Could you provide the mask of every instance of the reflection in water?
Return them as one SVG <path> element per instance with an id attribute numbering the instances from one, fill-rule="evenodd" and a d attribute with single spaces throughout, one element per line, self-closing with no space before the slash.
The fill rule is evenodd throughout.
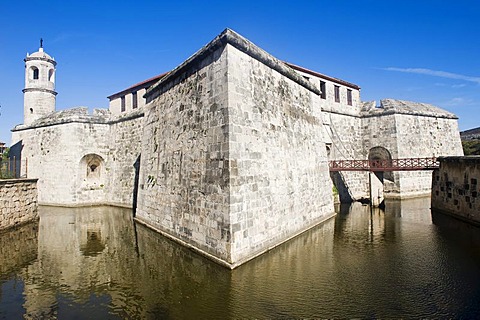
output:
<path id="1" fill-rule="evenodd" d="M 1 247 L 18 248 L 2 254 L 0 280 L 0 318 L 22 317 L 33 318 L 140 318 L 144 319 L 227 318 L 422 317 L 471 317 L 479 314 L 480 284 L 480 244 L 479 229 L 443 216 L 430 215 L 429 198 L 404 201 L 387 202 L 385 212 L 355 203 L 350 206 L 340 206 L 336 217 L 232 271 L 219 266 L 172 242 L 147 228 L 133 223 L 131 210 L 108 207 L 84 208 L 62 208 L 40 207 L 40 225 L 23 232 L 22 237 L 11 233 L 0 235 Z"/>

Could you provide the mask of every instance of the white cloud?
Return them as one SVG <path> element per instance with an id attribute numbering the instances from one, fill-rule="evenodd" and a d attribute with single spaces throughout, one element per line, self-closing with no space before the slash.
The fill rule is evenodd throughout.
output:
<path id="1" fill-rule="evenodd" d="M 443 105 L 452 107 L 463 106 L 473 105 L 474 103 L 475 102 L 471 99 L 467 99 L 462 97 L 455 97 L 444 103 L 446 104 Z"/>
<path id="2" fill-rule="evenodd" d="M 480 85 L 480 77 L 475 77 L 458 74 L 448 72 L 444 71 L 433 70 L 424 68 L 404 68 L 390 67 L 382 68 L 383 70 L 400 72 L 418 74 L 427 75 L 444 78 L 460 80 L 466 81 L 473 82 Z"/>

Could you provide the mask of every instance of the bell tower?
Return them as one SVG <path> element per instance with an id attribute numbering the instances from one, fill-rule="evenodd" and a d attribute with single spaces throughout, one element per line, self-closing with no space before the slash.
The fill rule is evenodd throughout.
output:
<path id="1" fill-rule="evenodd" d="M 40 43 L 40 47 L 38 51 L 29 55 L 28 52 L 25 60 L 25 88 L 23 89 L 24 97 L 24 125 L 28 125 L 32 123 L 36 120 L 46 115 L 55 111 L 56 98 L 57 92 L 55 92 L 55 69 L 56 63 L 54 59 L 44 52 L 43 45 L 43 41 L 41 38 Z"/>

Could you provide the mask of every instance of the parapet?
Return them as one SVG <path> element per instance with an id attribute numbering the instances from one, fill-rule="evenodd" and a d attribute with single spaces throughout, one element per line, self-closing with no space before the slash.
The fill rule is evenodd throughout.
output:
<path id="1" fill-rule="evenodd" d="M 32 123 L 28 125 L 18 125 L 11 131 L 19 131 L 34 128 L 43 127 L 67 123 L 71 123 L 75 122 L 82 123 L 86 123 L 105 124 L 109 122 L 110 118 L 110 114 L 108 109 L 94 109 L 93 114 L 88 114 L 88 107 L 77 107 L 69 109 L 57 111 L 49 114 L 36 120 Z"/>
<path id="2" fill-rule="evenodd" d="M 362 107 L 361 114 L 362 117 L 370 117 L 387 115 L 394 114 L 401 114 L 430 117 L 453 119 L 459 119 L 456 115 L 447 111 L 432 105 L 424 103 L 415 102 L 391 99 L 384 99 L 380 101 L 380 106 L 376 106 L 374 102 L 365 102 Z"/>

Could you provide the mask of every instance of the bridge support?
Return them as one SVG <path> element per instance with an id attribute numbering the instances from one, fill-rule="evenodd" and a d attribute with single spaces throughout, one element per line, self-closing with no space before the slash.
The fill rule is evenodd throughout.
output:
<path id="1" fill-rule="evenodd" d="M 379 207 L 383 205 L 384 201 L 384 189 L 383 176 L 383 172 L 369 172 L 369 189 L 370 201 L 371 205 L 375 207 Z"/>

